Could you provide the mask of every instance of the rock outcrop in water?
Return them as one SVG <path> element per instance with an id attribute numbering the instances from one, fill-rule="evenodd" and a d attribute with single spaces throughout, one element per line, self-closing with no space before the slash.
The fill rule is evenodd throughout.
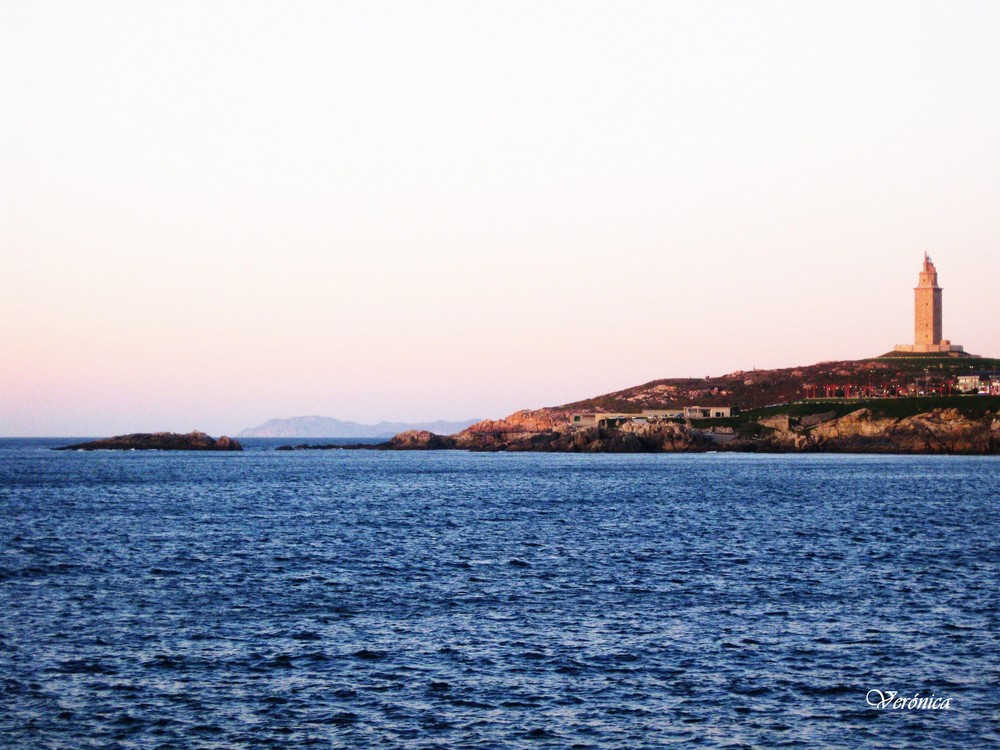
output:
<path id="1" fill-rule="evenodd" d="M 426 430 L 409 430 L 398 434 L 386 443 L 380 445 L 379 448 L 393 450 L 435 450 L 456 448 L 456 444 L 452 437 L 438 435 Z"/>
<path id="2" fill-rule="evenodd" d="M 215 439 L 202 432 L 194 431 L 184 434 L 163 432 L 151 433 L 139 433 L 119 436 L 61 447 L 54 450 L 81 450 L 85 451 L 104 450 L 159 450 L 182 451 L 242 451 L 243 449 L 239 442 L 226 436 Z"/>
<path id="3" fill-rule="evenodd" d="M 592 427 L 574 430 L 569 424 L 530 412 L 520 412 L 507 419 L 482 422 L 455 436 L 444 437 L 425 432 L 405 433 L 394 438 L 389 445 L 396 449 L 442 449 L 455 448 L 476 451 L 536 451 L 593 453 L 608 452 L 620 453 L 639 452 L 673 452 L 707 450 L 715 447 L 714 441 L 699 431 L 673 421 L 663 420 L 641 423 L 627 423 L 618 427 Z"/>

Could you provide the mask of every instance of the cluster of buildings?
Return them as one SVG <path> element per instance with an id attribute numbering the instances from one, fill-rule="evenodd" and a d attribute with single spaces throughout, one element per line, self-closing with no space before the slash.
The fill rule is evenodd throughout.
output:
<path id="1" fill-rule="evenodd" d="M 802 390 L 803 398 L 809 400 L 894 398 L 899 397 L 965 394 L 1000 395 L 1000 375 L 983 373 L 979 375 L 966 375 L 946 380 L 937 379 L 932 382 L 918 381 L 900 385 L 880 385 L 870 386 L 849 384 L 803 385 Z"/>
<path id="2" fill-rule="evenodd" d="M 1000 395 L 1000 374 L 994 373 L 983 373 L 959 376 L 956 381 L 955 390 L 962 393 L 977 393 L 981 395 Z"/>

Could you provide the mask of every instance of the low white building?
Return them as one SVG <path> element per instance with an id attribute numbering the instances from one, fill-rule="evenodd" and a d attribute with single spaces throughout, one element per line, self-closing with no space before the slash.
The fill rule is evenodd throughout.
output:
<path id="1" fill-rule="evenodd" d="M 957 378 L 956 386 L 956 390 L 966 393 L 974 393 L 978 392 L 983 384 L 980 375 L 962 375 Z"/>
<path id="2" fill-rule="evenodd" d="M 572 413 L 570 419 L 572 425 L 580 427 L 595 426 L 600 422 L 612 420 L 625 419 L 634 419 L 642 415 L 633 413 L 586 412 L 586 413 Z"/>
<path id="3" fill-rule="evenodd" d="M 647 421 L 651 419 L 707 419 L 724 418 L 732 416 L 733 407 L 725 406 L 690 406 L 677 409 L 647 409 L 640 412 L 623 413 L 619 412 L 588 412 L 572 413 L 569 420 L 573 426 L 582 427 L 595 426 L 603 422 L 620 421 Z"/>
<path id="4" fill-rule="evenodd" d="M 988 381 L 984 379 L 980 385 L 978 391 L 979 395 L 1000 395 L 1000 378 L 993 378 Z"/>
<path id="5" fill-rule="evenodd" d="M 689 406 L 683 408 L 683 417 L 686 419 L 704 419 L 727 418 L 732 416 L 732 407 L 724 406 Z"/>
<path id="6" fill-rule="evenodd" d="M 575 426 L 593 426 L 602 422 L 626 420 L 631 421 L 647 421 L 651 419 L 669 418 L 676 419 L 683 418 L 683 409 L 667 409 L 665 410 L 644 410 L 640 412 L 631 412 L 627 413 L 617 412 L 584 412 L 571 414 L 570 421 Z"/>

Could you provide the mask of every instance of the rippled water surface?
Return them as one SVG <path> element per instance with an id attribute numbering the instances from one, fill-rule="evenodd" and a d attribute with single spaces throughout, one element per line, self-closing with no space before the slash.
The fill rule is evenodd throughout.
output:
<path id="1" fill-rule="evenodd" d="M 351 452 L 274 452 L 262 441 L 243 454 L 55 453 L 42 441 L 7 441 L 0 442 L 0 742 L 4 748 L 658 748 L 680 743 L 709 747 L 996 747 L 1000 743 L 1000 461 L 994 458 L 833 456 L 671 455 L 615 456 Z M 865 702 L 870 689 L 951 699 L 948 710 L 877 710 Z"/>

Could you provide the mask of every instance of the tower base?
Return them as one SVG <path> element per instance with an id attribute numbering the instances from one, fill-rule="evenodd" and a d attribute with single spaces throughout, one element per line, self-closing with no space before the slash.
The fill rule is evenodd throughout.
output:
<path id="1" fill-rule="evenodd" d="M 944 355 L 956 354 L 960 356 L 965 353 L 963 347 L 959 345 L 952 345 L 950 342 L 946 341 L 939 344 L 926 344 L 898 345 L 894 347 L 894 352 L 920 354 L 946 354 Z"/>
<path id="2" fill-rule="evenodd" d="M 981 356 L 966 352 L 963 347 L 954 345 L 900 345 L 895 347 L 893 351 L 888 352 L 876 358 L 881 359 L 908 358 L 916 359 L 953 358 L 967 358 L 980 359 Z"/>

